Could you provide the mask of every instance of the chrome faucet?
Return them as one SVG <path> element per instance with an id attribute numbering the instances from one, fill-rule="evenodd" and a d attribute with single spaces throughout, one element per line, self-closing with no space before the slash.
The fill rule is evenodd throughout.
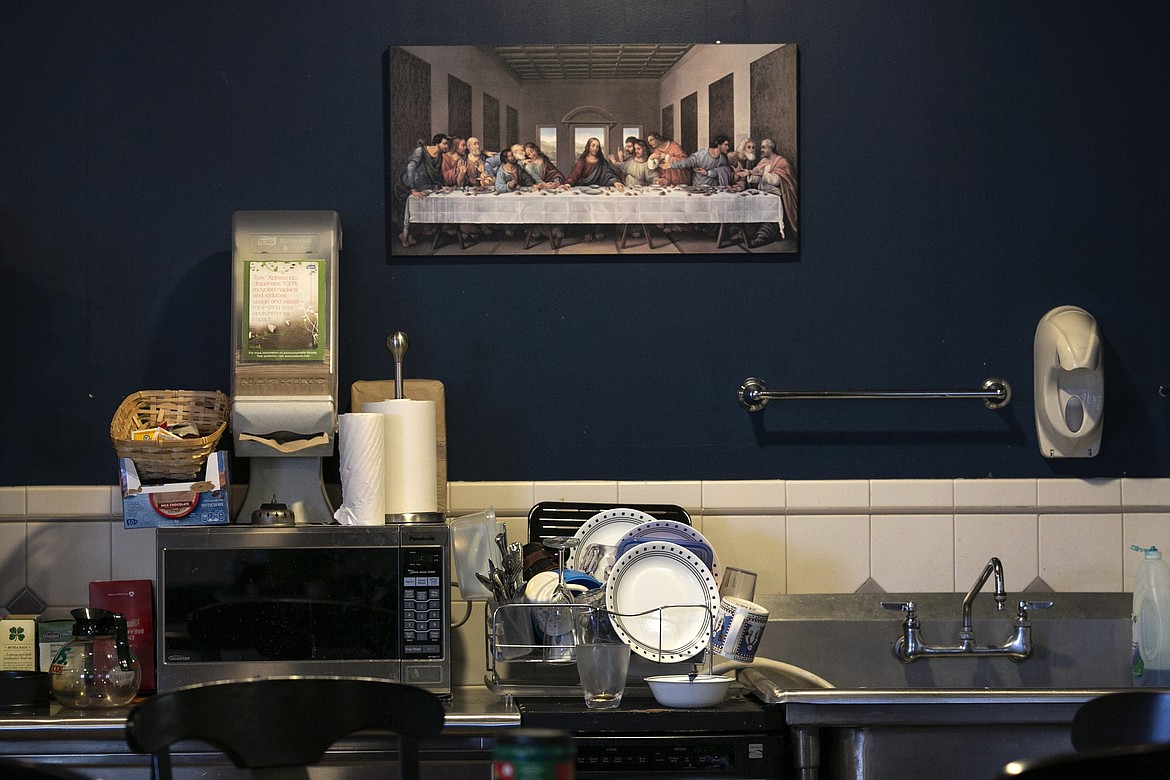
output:
<path id="1" fill-rule="evenodd" d="M 1001 645 L 976 646 L 971 614 L 972 604 L 990 576 L 994 575 L 996 610 L 1003 611 L 1006 597 L 1002 564 L 998 558 L 992 557 L 964 598 L 962 605 L 962 621 L 958 645 L 932 645 L 923 640 L 915 602 L 881 602 L 884 608 L 906 612 L 906 617 L 902 624 L 903 634 L 893 644 L 894 655 L 905 664 L 930 656 L 964 657 L 998 656 L 1023 662 L 1032 652 L 1030 609 L 1047 609 L 1053 606 L 1052 601 L 1020 601 L 1012 636 Z"/>

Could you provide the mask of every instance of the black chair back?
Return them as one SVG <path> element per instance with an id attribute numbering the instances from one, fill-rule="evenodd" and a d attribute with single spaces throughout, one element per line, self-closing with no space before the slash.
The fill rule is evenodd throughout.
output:
<path id="1" fill-rule="evenodd" d="M 1099 696 L 1084 703 L 1074 715 L 1071 733 L 1073 746 L 1079 752 L 1131 745 L 1170 743 L 1170 692 L 1147 690 L 1133 690 Z"/>
<path id="2" fill-rule="evenodd" d="M 1070 753 L 1057 756 L 1008 764 L 998 776 L 998 780 L 1143 780 L 1147 778 L 1161 780 L 1167 776 L 1167 768 L 1170 764 L 1170 745 L 1133 745 L 1094 751 L 1089 753 Z"/>
<path id="3" fill-rule="evenodd" d="M 19 759 L 0 759 L 0 778 L 7 780 L 88 780 L 87 776 L 58 765 Z"/>
<path id="4" fill-rule="evenodd" d="M 335 740 L 361 730 L 384 730 L 399 735 L 399 780 L 419 780 L 418 740 L 439 735 L 444 723 L 444 709 L 437 696 L 416 687 L 372 679 L 325 677 L 260 678 L 254 680 L 199 685 L 158 694 L 130 710 L 125 738 L 133 751 L 154 754 L 154 775 L 161 780 L 171 780 L 170 747 L 180 741 L 199 741 L 211 744 L 230 758 L 236 766 L 252 770 L 254 777 L 306 776 L 305 767 L 318 763 Z"/>

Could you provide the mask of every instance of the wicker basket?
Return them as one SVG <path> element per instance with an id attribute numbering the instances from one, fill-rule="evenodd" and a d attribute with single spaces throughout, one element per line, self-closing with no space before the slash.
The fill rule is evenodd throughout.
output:
<path id="1" fill-rule="evenodd" d="M 217 391 L 149 390 L 135 393 L 125 399 L 115 413 L 110 426 L 110 435 L 118 456 L 132 459 L 141 480 L 191 481 L 200 475 L 210 454 L 214 451 L 227 426 L 229 399 L 224 393 Z M 164 421 L 168 424 L 191 423 L 199 430 L 202 438 L 175 440 L 132 440 L 133 431 L 157 426 Z"/>

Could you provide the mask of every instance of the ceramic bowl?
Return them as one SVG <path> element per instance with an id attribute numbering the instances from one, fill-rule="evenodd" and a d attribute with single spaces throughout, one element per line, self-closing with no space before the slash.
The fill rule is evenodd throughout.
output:
<path id="1" fill-rule="evenodd" d="M 715 706 L 725 698 L 733 678 L 715 675 L 701 674 L 692 677 L 686 674 L 645 677 L 657 702 L 665 707 L 682 708 L 699 708 Z"/>

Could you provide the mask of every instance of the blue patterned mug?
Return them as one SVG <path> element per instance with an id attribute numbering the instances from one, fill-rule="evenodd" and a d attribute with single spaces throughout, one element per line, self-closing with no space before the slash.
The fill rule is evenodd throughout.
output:
<path id="1" fill-rule="evenodd" d="M 716 615 L 712 640 L 712 648 L 715 653 L 730 659 L 746 663 L 753 662 L 767 624 L 769 613 L 765 607 L 742 598 L 727 596 L 721 599 L 719 609 Z"/>

